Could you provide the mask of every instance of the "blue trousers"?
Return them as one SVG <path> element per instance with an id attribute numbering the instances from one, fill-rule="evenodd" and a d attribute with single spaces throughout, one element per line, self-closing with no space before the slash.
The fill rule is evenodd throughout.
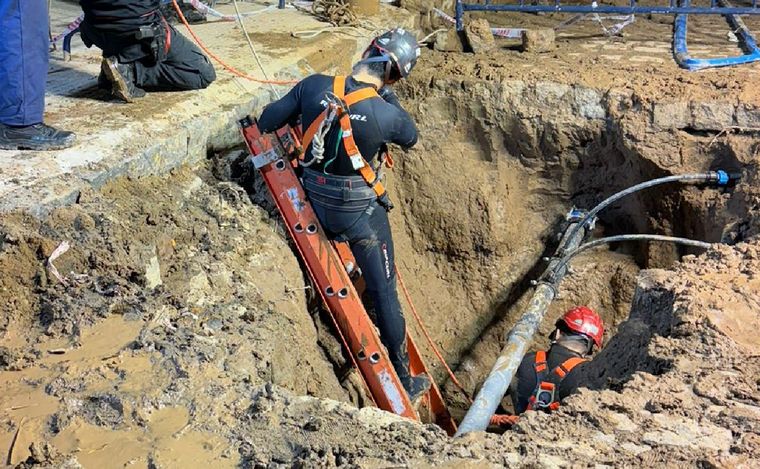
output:
<path id="1" fill-rule="evenodd" d="M 342 188 L 317 183 L 313 176 L 305 175 L 304 186 L 317 216 L 329 238 L 348 242 L 365 281 L 367 292 L 373 300 L 375 311 L 375 322 L 380 332 L 380 338 L 388 350 L 389 358 L 399 374 L 407 373 L 406 332 L 405 321 L 398 298 L 395 269 L 394 246 L 387 211 L 377 203 L 375 194 L 360 177 L 338 177 L 334 176 L 322 179 L 334 181 L 351 180 L 354 189 L 347 191 Z"/>
<path id="2" fill-rule="evenodd" d="M 43 121 L 45 89 L 48 70 L 49 50 L 49 24 L 46 0 L 0 0 L 0 123 L 8 125 L 20 126 L 36 124 Z"/>

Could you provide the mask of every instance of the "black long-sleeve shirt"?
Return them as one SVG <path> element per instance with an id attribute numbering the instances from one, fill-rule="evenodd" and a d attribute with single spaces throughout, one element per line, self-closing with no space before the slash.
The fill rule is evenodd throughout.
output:
<path id="1" fill-rule="evenodd" d="M 135 61 L 150 55 L 150 49 L 148 44 L 138 41 L 136 34 L 140 27 L 158 24 L 161 20 L 161 15 L 159 10 L 160 0 L 80 0 L 80 4 L 85 14 L 84 20 L 81 25 L 81 35 L 84 43 L 89 47 L 93 44 L 101 48 L 106 56 L 116 55 L 122 63 Z"/>
<path id="2" fill-rule="evenodd" d="M 385 143 L 394 143 L 406 148 L 412 147 L 417 141 L 417 129 L 409 114 L 401 107 L 393 92 L 384 93 L 384 98 L 376 97 L 361 101 L 350 107 L 352 132 L 357 146 L 363 157 L 371 164 Z M 325 97 L 327 92 L 332 92 L 334 77 L 316 74 L 303 79 L 285 96 L 265 108 L 258 122 L 259 128 L 264 132 L 271 132 L 301 117 L 303 129 L 307 129 L 312 122 L 322 113 L 326 105 Z M 325 140 L 325 149 L 324 158 L 320 164 L 314 164 L 311 169 L 337 175 L 346 176 L 356 174 L 342 144 L 337 142 L 339 125 L 335 124 Z M 346 80 L 345 94 L 372 86 L 356 80 L 349 76 Z M 311 160 L 311 145 L 306 150 L 306 161 Z"/>
<path id="3" fill-rule="evenodd" d="M 526 411 L 531 396 L 533 396 L 538 383 L 535 368 L 536 352 L 525 355 L 515 374 L 515 378 L 510 387 L 515 414 L 520 414 Z M 556 391 L 555 400 L 559 401 L 573 393 L 584 384 L 582 369 L 587 366 L 589 362 L 585 362 L 577 365 L 562 379 Z M 575 352 L 558 344 L 554 344 L 547 353 L 547 372 L 546 379 L 548 381 L 554 369 L 570 358 L 580 356 Z M 557 377 L 555 375 L 551 381 L 556 382 Z"/>
<path id="4" fill-rule="evenodd" d="M 135 31 L 139 26 L 151 24 L 156 21 L 160 0 L 80 0 L 80 4 L 85 15 L 85 21 L 92 25 L 97 25 L 100 29 L 118 32 L 128 32 Z"/>

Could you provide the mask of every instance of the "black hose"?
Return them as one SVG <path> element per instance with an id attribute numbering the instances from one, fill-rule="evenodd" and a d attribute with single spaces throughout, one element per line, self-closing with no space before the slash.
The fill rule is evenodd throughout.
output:
<path id="1" fill-rule="evenodd" d="M 712 244 L 701 241 L 684 238 L 660 235 L 642 234 L 630 234 L 626 235 L 620 235 L 601 238 L 584 244 L 564 255 L 552 270 L 552 276 L 553 278 L 555 272 L 560 272 L 564 269 L 571 259 L 582 252 L 600 245 L 623 241 L 659 241 L 668 242 L 706 249 L 712 248 Z M 554 279 L 550 278 L 551 283 L 555 283 Z"/>
<path id="2" fill-rule="evenodd" d="M 731 180 L 737 180 L 742 176 L 738 173 L 733 173 L 729 174 L 721 170 L 704 173 L 695 173 L 669 176 L 646 181 L 638 184 L 612 195 L 603 201 L 586 214 L 586 215 L 570 233 L 566 239 L 571 239 L 585 226 L 602 210 L 619 199 L 644 189 L 663 184 L 673 182 L 685 182 L 698 183 L 703 182 L 710 183 L 714 183 L 718 185 L 726 185 Z M 566 243 L 561 246 L 560 253 L 567 247 Z"/>

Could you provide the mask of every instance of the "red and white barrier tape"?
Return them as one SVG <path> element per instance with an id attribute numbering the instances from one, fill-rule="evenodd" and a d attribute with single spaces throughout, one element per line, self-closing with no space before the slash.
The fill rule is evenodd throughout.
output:
<path id="1" fill-rule="evenodd" d="M 51 39 L 51 44 L 54 44 L 60 41 L 67 35 L 73 31 L 77 29 L 82 22 L 84 18 L 84 13 L 83 13 L 69 24 L 65 29 L 65 30 Z"/>
<path id="2" fill-rule="evenodd" d="M 192 7 L 201 13 L 218 18 L 224 21 L 237 21 L 237 15 L 227 15 L 220 12 L 203 3 L 199 0 L 189 0 Z M 241 18 L 249 17 L 270 10 L 277 9 L 277 5 L 271 5 L 262 9 L 250 12 L 241 13 Z"/>

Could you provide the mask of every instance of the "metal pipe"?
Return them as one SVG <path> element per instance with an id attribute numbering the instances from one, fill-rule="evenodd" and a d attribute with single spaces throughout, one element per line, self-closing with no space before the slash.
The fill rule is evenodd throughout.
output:
<path id="1" fill-rule="evenodd" d="M 714 183 L 718 185 L 726 185 L 731 180 L 739 179 L 741 175 L 737 173 L 733 173 L 729 174 L 721 170 L 704 173 L 695 173 L 676 175 L 659 178 L 640 183 L 614 194 L 603 201 L 587 213 L 583 220 L 575 227 L 568 239 L 572 239 L 576 232 L 584 228 L 588 228 L 591 220 L 595 220 L 598 213 L 605 208 L 616 201 L 641 190 L 672 182 L 684 182 L 699 183 L 701 182 Z M 568 247 L 560 243 L 560 253 L 563 254 L 568 251 Z"/>
<path id="2" fill-rule="evenodd" d="M 460 425 L 455 437 L 474 431 L 482 431 L 486 429 L 509 385 L 525 353 L 556 294 L 556 287 L 566 272 L 565 266 L 558 265 L 559 259 L 554 257 L 541 278 L 551 278 L 551 281 L 539 281 L 527 310 L 512 328 L 506 338 L 506 344 Z M 567 227 L 559 246 L 565 245 L 577 247 L 585 236 L 585 230 L 575 230 L 579 224 L 576 220 Z M 571 211 L 571 215 L 578 212 Z"/>
<path id="3" fill-rule="evenodd" d="M 694 58 L 689 55 L 687 43 L 687 21 L 688 15 L 677 15 L 674 24 L 674 38 L 673 47 L 675 60 L 681 67 L 690 70 L 699 70 L 707 68 L 722 67 L 754 62 L 760 60 L 760 51 L 752 34 L 738 15 L 725 15 L 726 20 L 737 37 L 744 54 L 730 57 L 703 58 Z M 717 0 L 721 7 L 732 7 L 726 0 Z M 690 7 L 689 0 L 681 0 L 681 6 Z M 715 4 L 716 0 L 711 0 Z"/>
<path id="4" fill-rule="evenodd" d="M 455 21 L 456 30 L 461 32 L 464 28 L 463 23 L 463 16 L 464 12 L 462 0 L 456 0 Z"/>

